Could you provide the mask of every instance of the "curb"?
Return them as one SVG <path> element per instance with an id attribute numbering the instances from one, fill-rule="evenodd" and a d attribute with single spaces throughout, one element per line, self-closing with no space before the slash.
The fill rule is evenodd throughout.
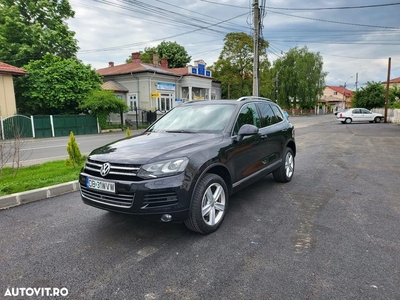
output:
<path id="1" fill-rule="evenodd" d="M 79 190 L 79 186 L 78 181 L 72 181 L 70 182 L 64 183 L 56 185 L 23 192 L 13 194 L 0 197 L 0 210 L 9 208 L 36 201 L 45 199 Z"/>

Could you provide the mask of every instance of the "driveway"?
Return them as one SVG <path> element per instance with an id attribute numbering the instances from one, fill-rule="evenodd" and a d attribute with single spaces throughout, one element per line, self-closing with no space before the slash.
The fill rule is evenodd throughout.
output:
<path id="1" fill-rule="evenodd" d="M 286 185 L 274 182 L 271 175 L 231 197 L 229 212 L 221 228 L 213 234 L 205 236 L 193 233 L 180 224 L 161 224 L 103 211 L 84 205 L 77 192 L 0 211 L 0 298 L 13 288 L 63 288 L 68 290 L 68 299 L 400 299 L 400 167 L 400 126 L 388 124 L 341 124 L 334 119 L 313 117 L 299 121 L 296 131 L 298 150 L 294 179 Z M 21 300 L 30 297 L 13 297 Z M 291 118 L 295 125 L 298 118 Z"/>

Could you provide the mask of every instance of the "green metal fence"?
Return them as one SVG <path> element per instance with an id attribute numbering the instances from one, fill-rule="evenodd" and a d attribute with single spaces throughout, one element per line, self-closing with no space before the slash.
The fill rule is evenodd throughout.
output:
<path id="1" fill-rule="evenodd" d="M 32 127 L 31 120 L 30 118 L 22 115 L 17 115 L 9 117 L 8 117 L 1 121 L 2 125 L 1 123 L 2 138 L 4 139 L 25 138 L 29 137 L 33 137 Z"/>
<path id="2" fill-rule="evenodd" d="M 97 118 L 93 116 L 87 115 L 41 115 L 28 117 L 20 115 L 15 115 L 2 120 L 0 118 L 1 139 L 12 139 L 17 136 L 22 137 L 27 137 L 42 138 L 47 137 L 68 136 L 72 130 L 75 135 L 94 134 L 99 132 Z"/>

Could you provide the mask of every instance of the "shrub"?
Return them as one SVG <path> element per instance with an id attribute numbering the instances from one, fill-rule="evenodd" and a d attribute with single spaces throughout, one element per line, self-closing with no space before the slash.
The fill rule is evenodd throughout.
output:
<path id="1" fill-rule="evenodd" d="M 74 135 L 72 131 L 70 133 L 70 138 L 67 147 L 67 151 L 69 155 L 69 159 L 66 160 L 67 165 L 72 165 L 75 170 L 76 166 L 80 164 L 84 159 L 84 158 L 81 153 L 79 147 L 77 143 Z"/>

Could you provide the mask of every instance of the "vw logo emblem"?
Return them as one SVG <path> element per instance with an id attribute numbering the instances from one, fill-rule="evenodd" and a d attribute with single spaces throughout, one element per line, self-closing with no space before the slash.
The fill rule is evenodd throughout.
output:
<path id="1" fill-rule="evenodd" d="M 101 176 L 103 176 L 103 177 L 107 175 L 110 171 L 111 165 L 110 167 L 110 163 L 106 162 L 108 163 L 104 163 L 101 168 L 100 171 Z"/>

